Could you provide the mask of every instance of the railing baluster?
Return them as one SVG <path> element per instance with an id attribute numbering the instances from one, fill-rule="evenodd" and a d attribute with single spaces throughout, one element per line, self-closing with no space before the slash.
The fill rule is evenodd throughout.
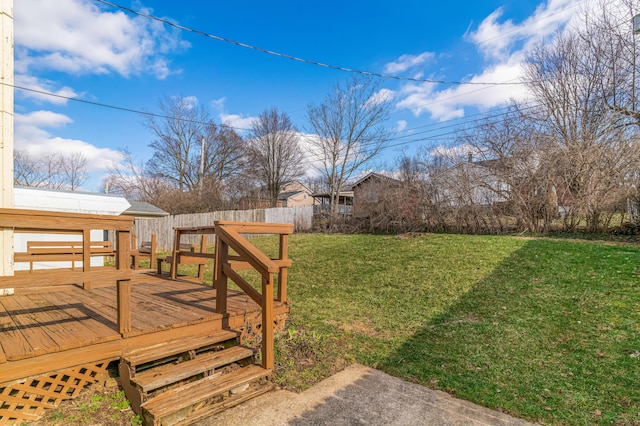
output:
<path id="1" fill-rule="evenodd" d="M 216 238 L 215 265 L 214 285 L 216 290 L 216 310 L 218 313 L 225 314 L 227 313 L 227 277 L 223 270 L 223 265 L 228 263 L 228 255 L 229 245 L 221 238 Z"/>
<path id="2" fill-rule="evenodd" d="M 90 271 L 90 263 L 91 259 L 90 254 L 90 248 L 91 240 L 90 229 L 85 228 L 82 232 L 83 246 L 83 253 L 82 258 L 83 266 L 83 270 L 86 274 L 86 272 Z M 87 290 L 91 288 L 91 282 L 87 280 L 83 281 L 83 288 Z"/>
<path id="3" fill-rule="evenodd" d="M 278 287 L 277 300 L 280 302 L 285 302 L 287 299 L 287 283 L 288 267 L 281 267 L 279 272 L 278 281 Z M 288 234 L 281 234 L 280 237 L 279 260 L 284 260 L 288 258 Z"/>
<path id="4" fill-rule="evenodd" d="M 266 369 L 274 369 L 274 305 L 273 290 L 274 286 L 273 279 L 274 274 L 268 274 L 268 277 L 262 277 L 262 298 L 263 302 L 262 311 L 262 366 Z"/>

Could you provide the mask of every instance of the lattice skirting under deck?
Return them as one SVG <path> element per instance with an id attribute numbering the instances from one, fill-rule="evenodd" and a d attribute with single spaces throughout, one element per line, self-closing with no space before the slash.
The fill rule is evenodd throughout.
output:
<path id="1" fill-rule="evenodd" d="M 244 326 L 238 327 L 236 328 L 241 332 L 240 339 L 241 344 L 257 349 L 261 347 L 262 335 L 261 326 L 262 316 L 261 312 L 255 312 L 250 314 L 245 314 Z M 276 314 L 274 317 L 274 331 L 280 331 L 284 329 L 289 314 L 285 312 L 280 314 Z"/>
<path id="2" fill-rule="evenodd" d="M 62 401 L 74 398 L 88 385 L 106 378 L 108 362 L 86 365 L 40 376 L 35 378 L 31 378 L 22 383 L 12 384 L 4 387 L 0 386 L 0 426 L 9 425 L 19 425 L 24 422 L 34 421 L 45 415 L 45 410 L 57 408 Z"/>

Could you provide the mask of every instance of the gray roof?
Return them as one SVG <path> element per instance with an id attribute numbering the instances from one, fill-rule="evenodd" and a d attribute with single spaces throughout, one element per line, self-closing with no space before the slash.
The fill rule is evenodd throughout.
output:
<path id="1" fill-rule="evenodd" d="M 284 192 L 279 194 L 278 197 L 279 200 L 285 200 L 291 197 L 301 193 L 308 193 L 309 195 L 309 192 L 305 190 L 299 190 L 301 191 L 296 191 Z"/>
<path id="2" fill-rule="evenodd" d="M 156 217 L 168 216 L 169 213 L 147 202 L 135 201 L 129 201 L 131 207 L 124 212 L 123 211 L 123 215 L 141 216 Z"/>
<path id="3" fill-rule="evenodd" d="M 352 190 L 359 185 L 366 181 L 370 179 L 376 179 L 389 182 L 396 183 L 401 183 L 401 181 L 397 179 L 393 178 L 374 172 L 371 172 L 366 175 L 354 183 L 351 187 Z"/>

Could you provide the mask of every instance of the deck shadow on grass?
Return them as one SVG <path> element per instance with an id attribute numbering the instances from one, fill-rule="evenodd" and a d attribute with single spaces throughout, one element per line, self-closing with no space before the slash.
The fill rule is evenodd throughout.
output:
<path id="1" fill-rule="evenodd" d="M 637 252 L 624 254 L 626 248 L 577 246 L 567 241 L 530 240 L 503 260 L 494 270 L 443 312 L 426 323 L 387 358 L 378 363 L 377 367 L 388 373 L 439 389 L 492 408 L 547 422 L 565 422 L 598 423 L 604 421 L 606 411 L 612 423 L 638 414 L 627 390 L 640 377 L 626 366 L 625 348 L 640 343 L 630 330 L 620 332 L 614 340 L 601 327 L 609 321 L 606 311 L 633 317 L 634 303 L 628 303 L 626 315 L 613 296 L 618 291 L 627 293 L 633 279 L 633 266 L 616 266 L 619 281 L 593 278 L 611 275 L 608 257 L 637 256 Z"/>

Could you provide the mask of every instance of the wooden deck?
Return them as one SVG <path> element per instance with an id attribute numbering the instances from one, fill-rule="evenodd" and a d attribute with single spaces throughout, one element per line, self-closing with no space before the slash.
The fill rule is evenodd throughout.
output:
<path id="1" fill-rule="evenodd" d="M 253 321 L 260 323 L 261 307 L 244 293 L 229 290 L 227 301 L 227 316 L 216 312 L 216 291 L 209 286 L 184 280 L 172 280 L 150 273 L 136 275 L 131 287 L 131 331 L 124 337 L 118 331 L 117 320 L 117 287 L 112 285 L 105 286 L 95 285 L 90 289 L 84 289 L 80 286 L 67 286 L 59 289 L 0 297 L 0 386 L 29 377 L 95 362 L 117 360 L 125 349 L 139 348 L 174 339 L 203 336 L 223 328 L 246 328 Z M 288 305 L 276 302 L 274 307 L 276 319 L 288 313 Z"/>
<path id="2" fill-rule="evenodd" d="M 243 400 L 230 398 L 224 403 L 225 381 L 230 380 L 240 386 L 269 374 L 274 368 L 274 329 L 283 324 L 289 311 L 287 300 L 287 270 L 292 263 L 288 256 L 288 237 L 293 231 L 293 225 L 252 223 L 217 222 L 210 226 L 177 230 L 186 233 L 213 233 L 215 237 L 215 253 L 197 253 L 198 257 L 214 260 L 214 287 L 198 283 L 182 279 L 172 280 L 154 273 L 142 274 L 130 270 L 132 218 L 12 209 L 0 209 L 0 229 L 30 235 L 77 235 L 82 246 L 81 253 L 70 253 L 82 261 L 82 269 L 35 269 L 0 277 L 0 348 L 0 425 L 17 424 L 39 418 L 45 410 L 55 408 L 61 400 L 75 397 L 87 385 L 106 375 L 110 362 L 121 359 L 120 368 L 126 370 L 128 384 L 122 383 L 128 397 L 140 402 L 137 406 L 139 413 L 146 410 L 141 402 L 155 396 L 137 393 L 136 366 L 123 368 L 124 359 L 135 350 L 154 355 L 153 363 L 175 362 L 162 355 L 180 349 L 179 365 L 191 372 L 191 361 L 204 358 L 207 365 L 192 378 L 198 381 L 173 389 L 180 401 L 159 414 L 154 410 L 144 411 L 153 423 L 163 422 L 165 417 L 201 414 Z M 208 380 L 197 376 L 214 370 L 207 357 L 198 355 L 230 340 L 237 344 L 238 337 L 246 342 L 260 342 L 260 366 L 255 365 L 253 353 L 249 363 L 208 387 Z M 91 233 L 94 229 L 115 231 L 115 266 L 91 267 Z M 242 234 L 279 234 L 280 244 L 277 256 L 272 259 L 253 246 Z M 251 270 L 261 278 L 260 289 L 254 288 L 238 271 Z M 202 391 L 200 400 L 192 401 L 189 386 L 197 386 Z M 180 384 L 183 372 L 171 370 L 170 383 Z M 224 363 L 233 363 L 235 359 L 225 351 Z M 228 289 L 230 279 L 242 292 Z M 180 257 L 175 255 L 175 266 L 180 262 Z M 232 339 L 220 339 L 231 334 Z M 245 378 L 246 367 L 251 372 Z"/>

